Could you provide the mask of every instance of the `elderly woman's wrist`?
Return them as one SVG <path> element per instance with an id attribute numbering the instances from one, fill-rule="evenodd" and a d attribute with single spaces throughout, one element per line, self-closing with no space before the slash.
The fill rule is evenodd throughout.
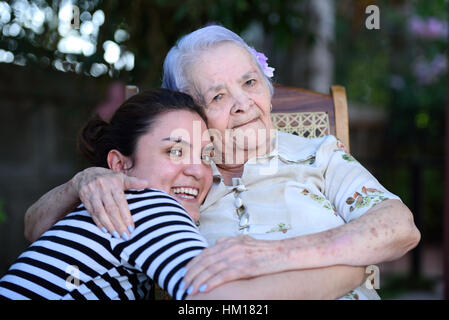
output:
<path id="1" fill-rule="evenodd" d="M 64 184 L 63 192 L 69 196 L 72 202 L 73 201 L 80 201 L 80 194 L 79 196 L 80 189 L 79 191 L 82 178 L 85 173 L 85 170 L 83 170 L 74 175 L 68 182 Z"/>
<path id="2" fill-rule="evenodd" d="M 279 264 L 282 268 L 280 272 L 299 268 L 298 267 L 297 263 L 297 251 L 294 245 L 291 241 L 291 239 L 285 239 L 274 242 L 276 243 L 275 249 L 276 251 L 276 255 L 279 259 Z"/>
<path id="3" fill-rule="evenodd" d="M 282 258 L 282 263 L 285 267 L 285 269 L 281 271 L 293 270 L 297 270 L 311 268 L 313 263 L 312 261 L 316 260 L 314 256 L 314 249 L 306 244 L 304 237 L 295 237 L 284 239 L 279 241 L 279 248 L 278 248 L 280 255 Z"/>

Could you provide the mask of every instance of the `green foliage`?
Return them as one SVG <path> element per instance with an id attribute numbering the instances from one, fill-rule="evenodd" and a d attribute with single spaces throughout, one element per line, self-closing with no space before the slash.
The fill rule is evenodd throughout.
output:
<path id="1" fill-rule="evenodd" d="M 114 33 L 119 29 L 127 31 L 130 35 L 129 39 L 119 43 L 123 53 L 128 49 L 135 54 L 135 67 L 129 71 L 118 70 L 112 66 L 108 66 L 110 70 L 109 76 L 129 83 L 142 84 L 147 86 L 160 86 L 162 61 L 171 45 L 181 36 L 209 23 L 218 23 L 239 33 L 249 27 L 253 22 L 272 32 L 275 45 L 279 47 L 288 46 L 294 37 L 300 35 L 304 19 L 301 13 L 301 1 L 293 0 L 268 0 L 264 1 L 250 0 L 160 0 L 138 1 L 93 1 L 81 0 L 72 3 L 80 8 L 81 17 L 88 12 L 91 16 L 100 9 L 105 14 L 105 22 L 99 29 L 97 37 L 91 37 L 96 47 L 95 53 L 88 56 L 80 54 L 65 54 L 57 50 L 61 35 L 58 31 L 57 15 L 62 1 L 44 0 L 32 0 L 28 2 L 53 12 L 53 19 L 47 19 L 43 26 L 42 32 L 37 33 L 27 27 L 18 37 L 6 36 L 0 32 L 0 48 L 11 51 L 29 64 L 36 64 L 49 69 L 54 61 L 60 60 L 64 68 L 90 76 L 90 71 L 94 63 L 105 63 L 103 45 L 106 40 L 114 40 Z M 15 18 L 12 13 L 11 22 Z"/>
<path id="2" fill-rule="evenodd" d="M 442 155 L 441 137 L 444 135 L 443 124 L 447 85 L 446 72 L 442 59 L 447 55 L 447 37 L 415 34 L 420 30 L 412 30 L 411 25 L 414 19 L 435 19 L 447 23 L 447 3 L 442 0 L 429 2 L 423 1 L 412 1 L 399 5 L 386 1 L 380 1 L 381 15 L 381 30 L 368 30 L 363 27 L 363 18 L 359 21 L 354 22 L 354 12 L 340 9 L 340 15 L 337 20 L 337 38 L 339 42 L 336 48 L 337 65 L 336 70 L 336 83 L 345 83 L 350 99 L 372 105 L 385 107 L 391 114 L 393 122 L 390 126 L 389 136 L 396 141 L 401 141 L 400 145 L 394 144 L 393 154 L 408 155 L 422 153 Z M 440 72 L 432 77 L 432 73 L 439 68 Z"/>
<path id="3" fill-rule="evenodd" d="M 399 298 L 401 295 L 406 294 L 411 291 L 425 292 L 429 294 L 433 293 L 435 289 L 435 281 L 424 277 L 419 277 L 407 275 L 399 274 L 392 274 L 383 279 L 380 287 L 378 291 L 379 296 L 384 300 L 395 299 Z"/>
<path id="4" fill-rule="evenodd" d="M 342 1 L 338 7 L 337 25 L 336 66 L 336 82 L 346 86 L 350 101 L 357 101 L 370 105 L 385 109 L 391 121 L 387 126 L 384 139 L 384 152 L 389 159 L 387 164 L 383 164 L 386 174 L 381 180 L 407 204 L 411 204 L 415 195 L 411 194 L 412 177 L 411 162 L 418 161 L 421 165 L 422 173 L 421 190 L 423 191 L 422 226 L 426 239 L 438 240 L 442 235 L 443 187 L 442 183 L 444 146 L 444 126 L 447 86 L 447 0 L 432 1 L 377 1 L 381 17 L 380 30 L 367 30 L 364 26 L 365 13 L 363 9 L 354 5 L 355 1 Z"/>
<path id="5" fill-rule="evenodd" d="M 0 224 L 4 223 L 4 221 L 5 223 L 7 219 L 6 217 L 6 213 L 4 211 L 3 206 L 3 202 L 4 201 L 0 200 Z"/>

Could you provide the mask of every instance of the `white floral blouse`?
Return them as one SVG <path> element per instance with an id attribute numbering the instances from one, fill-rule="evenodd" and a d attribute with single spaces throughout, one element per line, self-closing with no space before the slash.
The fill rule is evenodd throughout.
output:
<path id="1" fill-rule="evenodd" d="M 226 186 L 216 166 L 213 163 L 214 183 L 202 207 L 199 225 L 201 234 L 212 244 L 220 237 L 247 234 L 257 239 L 276 240 L 319 232 L 340 226 L 361 216 L 376 204 L 387 199 L 400 199 L 385 189 L 364 167 L 345 151 L 344 145 L 333 136 L 309 139 L 278 131 L 275 147 L 271 153 L 263 157 L 249 160 L 246 164 L 241 178 L 233 179 L 233 186 Z M 344 296 L 343 299 L 380 299 L 375 290 L 369 290 L 363 285 Z"/>

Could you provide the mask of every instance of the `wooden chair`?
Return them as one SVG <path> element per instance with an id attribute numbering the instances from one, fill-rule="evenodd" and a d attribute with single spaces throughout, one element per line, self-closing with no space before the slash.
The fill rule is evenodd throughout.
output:
<path id="1" fill-rule="evenodd" d="M 341 86 L 335 85 L 330 87 L 330 94 L 328 95 L 308 90 L 279 85 L 275 85 L 275 90 L 272 102 L 273 106 L 272 115 L 273 124 L 279 130 L 295 134 L 309 138 L 325 136 L 330 134 L 334 135 L 343 142 L 349 152 L 350 149 L 348 113 L 348 107 L 345 89 Z M 135 86 L 126 86 L 126 99 L 133 95 L 138 93 L 139 89 Z"/>
<path id="2" fill-rule="evenodd" d="M 275 90 L 272 102 L 273 106 L 272 115 L 273 124 L 279 130 L 299 135 L 308 138 L 319 137 L 331 134 L 336 136 L 345 145 L 347 150 L 350 151 L 348 112 L 348 107 L 345 88 L 337 85 L 331 86 L 329 95 L 303 89 L 277 85 L 275 85 Z"/>

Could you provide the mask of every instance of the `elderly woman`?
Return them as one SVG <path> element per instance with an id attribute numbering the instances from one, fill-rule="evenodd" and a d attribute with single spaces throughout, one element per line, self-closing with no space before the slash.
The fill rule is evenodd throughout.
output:
<path id="1" fill-rule="evenodd" d="M 270 80 L 272 73 L 263 56 L 247 45 L 238 35 L 221 26 L 209 26 L 186 35 L 169 52 L 164 63 L 163 87 L 188 93 L 204 108 L 215 149 L 214 183 L 201 208 L 200 231 L 212 246 L 204 251 L 187 265 L 187 273 L 184 280 L 193 295 L 201 288 L 203 293 L 229 281 L 269 274 L 342 265 L 360 267 L 396 259 L 417 245 L 421 236 L 413 222 L 413 215 L 398 197 L 389 192 L 364 168 L 344 151 L 344 146 L 333 136 L 314 139 L 307 139 L 274 130 L 270 115 L 273 90 Z M 49 192 L 28 210 L 25 217 L 27 239 L 34 239 L 81 199 L 99 226 L 121 234 L 134 226 L 121 190 L 146 187 L 145 182 L 131 179 L 118 174 L 96 168 L 90 168 L 78 174 L 67 183 Z M 352 295 L 361 298 L 377 298 L 376 293 L 361 285 Z M 332 268 L 324 275 L 333 287 L 344 287 Z M 310 277 L 311 282 L 303 285 L 312 288 L 314 278 Z M 321 288 L 317 282 L 316 292 L 330 290 Z"/>

